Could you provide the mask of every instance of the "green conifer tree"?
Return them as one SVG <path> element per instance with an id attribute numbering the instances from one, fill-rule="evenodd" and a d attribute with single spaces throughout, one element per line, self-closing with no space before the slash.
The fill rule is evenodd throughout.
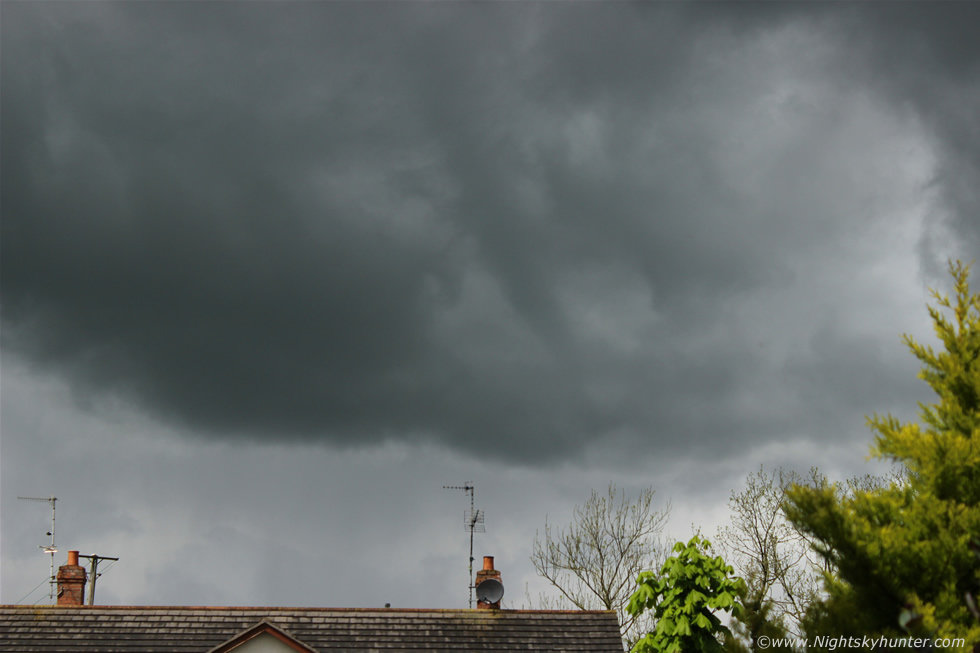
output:
<path id="1" fill-rule="evenodd" d="M 789 491 L 786 512 L 789 520 L 813 536 L 817 549 L 835 572 L 826 579 L 827 598 L 812 609 L 806 621 L 808 634 L 901 636 L 910 633 L 942 638 L 964 638 L 965 644 L 957 648 L 967 652 L 980 642 L 980 624 L 970 610 L 968 595 L 974 596 L 980 582 L 980 562 L 970 549 L 971 538 L 980 534 L 980 302 L 980 294 L 971 294 L 968 284 L 969 267 L 958 262 L 949 264 L 955 291 L 953 299 L 934 290 L 932 295 L 938 306 L 928 308 L 943 350 L 921 345 L 906 335 L 903 339 L 923 365 L 920 375 L 939 397 L 934 404 L 920 404 L 921 423 L 904 424 L 890 415 L 869 417 L 868 424 L 876 435 L 871 455 L 900 463 L 907 471 L 904 481 L 891 482 L 888 487 L 856 491 L 843 500 L 832 485 L 814 488 L 797 486 Z"/>

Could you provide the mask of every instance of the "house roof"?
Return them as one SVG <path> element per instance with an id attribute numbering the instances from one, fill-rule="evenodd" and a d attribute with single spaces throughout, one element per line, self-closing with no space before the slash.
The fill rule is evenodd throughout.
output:
<path id="1" fill-rule="evenodd" d="M 0 606 L 0 653 L 82 653 L 208 653 L 266 622 L 300 644 L 319 652 L 414 652 L 545 651 L 569 653 L 623 653 L 616 613 L 611 611 L 441 610 L 223 607 L 68 607 Z"/>

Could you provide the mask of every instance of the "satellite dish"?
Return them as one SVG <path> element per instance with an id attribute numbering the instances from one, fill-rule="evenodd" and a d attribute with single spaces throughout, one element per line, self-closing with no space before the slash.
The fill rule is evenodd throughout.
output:
<path id="1" fill-rule="evenodd" d="M 479 602 L 491 604 L 499 602 L 504 594 L 504 586 L 499 580 L 491 578 L 485 580 L 476 586 L 476 593 Z"/>

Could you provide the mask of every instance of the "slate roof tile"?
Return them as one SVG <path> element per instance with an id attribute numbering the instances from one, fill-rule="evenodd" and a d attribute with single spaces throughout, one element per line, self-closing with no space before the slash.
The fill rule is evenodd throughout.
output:
<path id="1" fill-rule="evenodd" d="M 121 607 L 62 607 L 0 606 L 0 653 L 80 653 L 86 651 L 105 653 L 205 653 L 265 620 L 316 651 L 335 653 L 381 651 L 387 653 L 427 651 L 460 653 L 490 651 L 543 651 L 569 653 L 622 653 L 622 647 L 615 612 L 557 611 L 512 611 L 286 608 Z"/>

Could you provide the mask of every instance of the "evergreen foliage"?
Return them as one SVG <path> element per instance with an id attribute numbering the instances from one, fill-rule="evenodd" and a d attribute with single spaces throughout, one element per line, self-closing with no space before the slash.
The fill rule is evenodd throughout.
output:
<path id="1" fill-rule="evenodd" d="M 901 636 L 907 633 L 943 638 L 965 638 L 964 652 L 980 641 L 980 625 L 970 610 L 967 599 L 980 587 L 980 562 L 970 549 L 971 538 L 980 533 L 980 361 L 980 294 L 971 294 L 968 284 L 969 267 L 958 262 L 949 266 L 954 282 L 954 298 L 934 291 L 932 295 L 938 306 L 928 309 L 943 349 L 936 351 L 904 335 L 904 341 L 923 366 L 919 376 L 928 383 L 939 399 L 933 404 L 920 404 L 921 423 L 904 424 L 890 415 L 870 417 L 868 423 L 876 435 L 871 455 L 901 463 L 907 472 L 903 479 L 880 488 L 857 490 L 844 499 L 832 484 L 814 488 L 796 486 L 787 493 L 786 514 L 791 521 L 814 538 L 816 548 L 836 573 L 826 575 L 827 598 L 813 607 L 805 623 L 808 634 Z"/>

